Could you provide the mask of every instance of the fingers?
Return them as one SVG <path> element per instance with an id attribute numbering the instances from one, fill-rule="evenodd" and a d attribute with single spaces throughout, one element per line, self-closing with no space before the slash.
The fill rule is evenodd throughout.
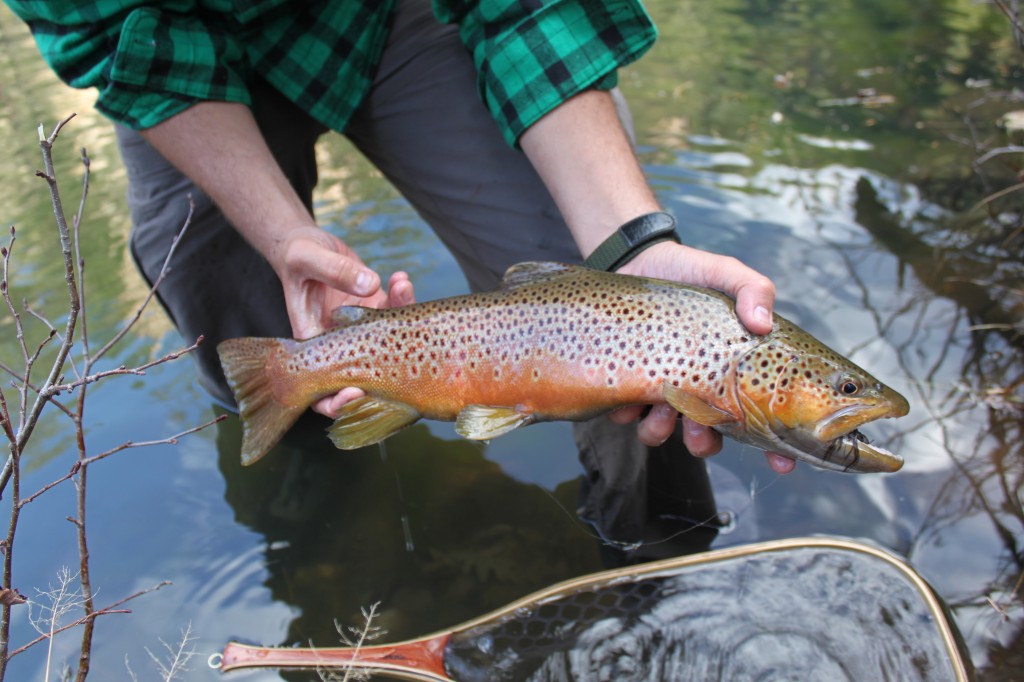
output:
<path id="1" fill-rule="evenodd" d="M 400 271 L 395 273 L 390 277 L 388 287 L 388 307 L 399 307 L 415 303 L 415 298 L 414 289 L 407 273 Z"/>
<path id="2" fill-rule="evenodd" d="M 770 333 L 772 328 L 772 315 L 775 293 L 774 284 L 766 277 L 745 265 L 735 258 L 702 252 L 698 252 L 695 264 L 698 270 L 696 283 L 728 293 L 737 299 L 736 312 L 741 322 L 752 332 L 762 335 Z"/>
<path id="3" fill-rule="evenodd" d="M 334 418 L 337 416 L 338 412 L 346 403 L 366 395 L 360 388 L 348 387 L 336 394 L 324 398 L 315 403 L 312 407 L 313 410 L 327 417 Z"/>
<path id="4" fill-rule="evenodd" d="M 646 417 L 642 419 L 638 425 L 637 430 L 639 440 L 649 447 L 659 446 L 672 435 L 678 413 L 667 404 L 652 405 Z M 723 443 L 722 435 L 708 427 L 683 417 L 683 439 L 687 450 L 696 457 L 706 457 L 716 454 L 721 450 Z M 796 461 L 790 458 L 774 452 L 765 452 L 766 461 L 774 472 L 781 475 L 790 473 L 796 468 Z M 644 408 L 639 406 L 630 406 L 613 411 L 607 416 L 616 423 L 626 424 L 639 418 Z"/>
<path id="5" fill-rule="evenodd" d="M 614 423 L 621 424 L 627 424 L 638 420 L 641 416 L 644 409 L 642 406 L 629 406 L 613 410 L 608 416 Z"/>
<path id="6" fill-rule="evenodd" d="M 647 446 L 654 447 L 662 444 L 673 434 L 676 421 L 680 415 L 676 410 L 666 403 L 651 405 L 649 411 L 638 424 L 637 431 L 639 440 Z M 695 456 L 702 457 L 713 455 L 720 451 L 722 446 L 722 436 L 709 427 L 701 425 L 684 417 L 682 421 L 684 443 L 688 451 Z M 616 410 L 609 414 L 609 418 L 616 423 L 625 424 L 638 419 L 644 408 L 637 405 Z"/>
<path id="7" fill-rule="evenodd" d="M 782 475 L 790 473 L 796 468 L 796 461 L 777 453 L 771 452 L 764 452 L 769 465 L 775 473 Z"/>
<path id="8" fill-rule="evenodd" d="M 770 333 L 773 326 L 772 315 L 775 293 L 774 284 L 767 278 L 751 270 L 752 276 L 749 276 L 735 293 L 737 300 L 736 310 L 741 322 L 751 331 L 757 334 L 766 335 Z"/>
<path id="9" fill-rule="evenodd" d="M 683 431 L 684 443 L 692 455 L 699 457 L 704 457 L 716 454 L 721 450 L 723 442 L 720 434 L 709 427 L 697 423 L 683 417 Z"/>
<path id="10" fill-rule="evenodd" d="M 752 332 L 763 335 L 771 332 L 775 290 L 771 280 L 734 258 L 706 252 L 671 242 L 662 242 L 644 251 L 620 270 L 620 272 L 664 279 L 713 288 L 731 295 L 737 299 L 737 313 L 741 322 Z"/>
<path id="11" fill-rule="evenodd" d="M 395 307 L 412 304 L 415 300 L 413 286 L 406 272 L 398 272 L 390 276 L 386 300 L 381 307 Z M 331 418 L 336 417 L 339 411 L 346 403 L 365 395 L 362 390 L 352 387 L 348 387 L 336 394 L 323 398 L 313 405 L 312 410 Z"/>
<path id="12" fill-rule="evenodd" d="M 671 406 L 665 403 L 653 405 L 645 418 L 640 421 L 637 428 L 637 435 L 641 442 L 649 446 L 658 446 L 670 437 L 674 431 L 676 420 L 679 414 Z"/>
<path id="13" fill-rule="evenodd" d="M 286 251 L 285 261 L 289 277 L 313 280 L 350 295 L 360 297 L 368 297 L 376 293 L 380 288 L 380 279 L 374 271 L 365 266 L 357 256 L 345 245 L 321 230 L 317 229 L 312 233 L 306 233 L 292 237 Z"/>

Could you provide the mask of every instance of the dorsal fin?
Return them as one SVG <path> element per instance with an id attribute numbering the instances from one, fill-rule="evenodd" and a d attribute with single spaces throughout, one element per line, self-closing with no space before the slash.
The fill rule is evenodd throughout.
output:
<path id="1" fill-rule="evenodd" d="M 581 271 L 587 271 L 582 267 L 555 262 L 537 261 L 529 261 L 512 265 L 504 274 L 501 285 L 501 289 L 510 289 L 527 284 L 533 284 L 543 281 L 551 281 L 567 277 L 573 277 Z"/>
<path id="2" fill-rule="evenodd" d="M 334 328 L 341 328 L 349 326 L 367 319 L 370 314 L 377 311 L 372 308 L 357 306 L 341 306 L 331 312 L 331 321 Z"/>

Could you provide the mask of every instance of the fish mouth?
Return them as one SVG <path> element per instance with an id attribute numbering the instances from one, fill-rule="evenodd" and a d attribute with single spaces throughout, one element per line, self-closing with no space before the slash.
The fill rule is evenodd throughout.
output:
<path id="1" fill-rule="evenodd" d="M 873 404 L 865 404 L 851 405 L 836 412 L 820 422 L 815 429 L 815 436 L 822 442 L 832 442 L 847 435 L 855 433 L 857 428 L 872 421 L 883 418 L 893 418 L 903 416 L 908 412 L 909 408 L 904 398 L 901 405 L 888 400 Z M 861 435 L 861 442 L 866 442 Z"/>
<path id="2" fill-rule="evenodd" d="M 891 473 L 900 470 L 904 463 L 903 457 L 870 443 L 864 435 L 855 430 L 831 441 L 818 460 L 811 463 L 822 468 L 845 472 L 870 473 Z"/>
<path id="3" fill-rule="evenodd" d="M 820 440 L 806 432 L 788 428 L 783 434 L 775 433 L 775 444 L 768 448 L 779 453 L 810 464 L 821 469 L 849 473 L 891 473 L 900 470 L 905 462 L 902 456 L 870 443 L 867 437 L 855 429 L 829 440 Z"/>

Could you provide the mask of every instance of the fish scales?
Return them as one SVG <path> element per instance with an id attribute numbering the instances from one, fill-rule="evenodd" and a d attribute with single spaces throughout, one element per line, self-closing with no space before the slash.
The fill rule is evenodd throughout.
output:
<path id="1" fill-rule="evenodd" d="M 243 461 L 254 461 L 263 455 L 304 410 L 320 398 L 352 386 L 367 394 L 344 407 L 330 432 L 335 444 L 348 450 L 378 441 L 421 418 L 455 420 L 457 432 L 469 438 L 488 439 L 537 420 L 584 420 L 618 407 L 667 401 L 689 417 L 742 441 L 838 470 L 894 470 L 901 461 L 893 454 L 868 445 L 855 428 L 879 417 L 906 414 L 906 399 L 778 315 L 769 336 L 752 335 L 737 319 L 732 299 L 716 291 L 664 281 L 619 275 L 553 263 L 526 263 L 510 268 L 499 290 L 388 309 L 343 308 L 336 314 L 337 327 L 311 340 L 237 339 L 223 342 L 218 348 L 228 378 L 238 398 L 244 426 Z"/>
<path id="2" fill-rule="evenodd" d="M 703 394 L 725 395 L 724 383 L 733 355 L 751 345 L 751 338 L 724 306 L 709 308 L 707 299 L 713 294 L 696 290 L 675 291 L 642 285 L 613 291 L 603 280 L 584 276 L 574 279 L 429 302 L 413 307 L 377 311 L 353 333 L 324 335 L 290 355 L 284 367 L 289 374 L 319 374 L 325 387 L 337 389 L 337 380 L 387 398 L 402 399 L 430 419 L 453 420 L 466 404 L 506 405 L 511 399 L 538 418 L 565 419 L 592 416 L 624 403 L 661 402 L 661 381 L 690 385 Z"/>

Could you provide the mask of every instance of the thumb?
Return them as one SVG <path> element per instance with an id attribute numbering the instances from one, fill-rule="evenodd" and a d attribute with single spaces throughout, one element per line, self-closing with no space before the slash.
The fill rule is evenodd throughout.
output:
<path id="1" fill-rule="evenodd" d="M 771 281 L 758 275 L 740 286 L 735 295 L 737 299 L 736 310 L 741 322 L 752 332 L 762 335 L 770 333 L 773 327 L 773 309 L 775 288 Z"/>
<path id="2" fill-rule="evenodd" d="M 312 280 L 357 297 L 364 297 L 374 294 L 380 287 L 380 280 L 378 275 L 355 258 L 313 242 L 297 243 L 289 253 L 288 262 L 289 276 L 299 280 Z"/>

